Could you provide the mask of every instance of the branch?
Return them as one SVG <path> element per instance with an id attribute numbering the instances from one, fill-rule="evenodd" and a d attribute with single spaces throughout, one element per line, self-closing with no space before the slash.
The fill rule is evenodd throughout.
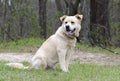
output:
<path id="1" fill-rule="evenodd" d="M 74 4 L 71 2 L 73 1 L 65 0 L 64 0 L 66 4 L 68 7 L 72 6 L 73 8 Z"/>
<path id="2" fill-rule="evenodd" d="M 63 12 L 63 8 L 61 4 L 61 1 L 59 0 L 55 0 L 56 6 L 58 11 Z"/>
<path id="3" fill-rule="evenodd" d="M 74 7 L 75 9 L 79 6 L 80 0 L 76 0 L 74 4 Z"/>

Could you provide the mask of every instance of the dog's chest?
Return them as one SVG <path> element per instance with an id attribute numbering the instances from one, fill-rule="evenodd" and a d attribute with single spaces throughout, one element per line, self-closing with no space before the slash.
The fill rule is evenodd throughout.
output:
<path id="1" fill-rule="evenodd" d="M 75 47 L 75 41 L 73 40 L 69 41 L 68 41 L 66 45 L 67 48 L 69 49 Z"/>

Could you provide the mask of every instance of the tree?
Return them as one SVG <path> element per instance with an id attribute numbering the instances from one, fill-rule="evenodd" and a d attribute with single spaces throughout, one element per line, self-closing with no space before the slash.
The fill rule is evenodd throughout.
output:
<path id="1" fill-rule="evenodd" d="M 37 31 L 39 30 L 38 23 L 38 11 L 36 10 L 39 10 L 34 7 L 37 6 L 38 9 L 38 5 L 35 5 L 35 3 L 37 3 L 36 1 L 28 0 L 1 0 L 0 3 L 0 41 L 3 40 L 1 41 L 5 40 L 8 41 L 12 40 L 16 40 L 20 38 L 28 37 L 33 36 L 33 35 L 38 36 L 38 32 L 39 32 L 41 31 Z M 32 3 L 34 2 L 34 4 Z"/>
<path id="2" fill-rule="evenodd" d="M 80 0 L 72 0 L 74 1 L 68 0 L 55 0 L 56 4 L 57 10 L 64 14 L 69 15 L 74 15 L 78 13 L 78 9 L 80 2 Z M 65 6 L 63 6 L 64 3 Z"/>
<path id="3" fill-rule="evenodd" d="M 46 4 L 47 0 L 39 0 L 39 25 L 41 28 L 40 33 L 40 37 L 46 38 L 47 34 L 46 20 Z"/>
<path id="4" fill-rule="evenodd" d="M 68 0 L 64 0 L 67 8 L 67 14 L 70 15 L 74 15 L 78 13 L 78 7 L 80 3 L 80 0 L 72 0 L 74 1 Z"/>
<path id="5" fill-rule="evenodd" d="M 83 20 L 82 20 L 82 28 L 81 28 L 81 34 L 80 35 L 81 35 L 81 37 L 82 37 L 83 41 L 88 44 L 90 44 L 90 0 L 81 0 L 81 12 L 83 14 Z M 81 35 L 82 34 L 82 35 Z"/>
<path id="6" fill-rule="evenodd" d="M 1 26 L 1 36 L 3 40 L 8 40 L 6 41 L 10 40 L 14 40 L 12 36 L 11 35 L 11 27 L 10 29 L 11 23 L 11 17 L 12 19 L 11 14 L 11 0 L 1 0 L 1 7 L 4 9 L 0 11 L 2 11 L 1 16 L 3 15 L 2 19 L 3 18 L 2 22 L 3 21 L 2 25 Z M 9 14 L 9 15 L 8 16 L 8 14 Z"/>
<path id="7" fill-rule="evenodd" d="M 93 45 L 97 44 L 104 45 L 105 46 L 109 44 L 110 36 L 109 20 L 109 15 L 108 10 L 109 0 L 91 0 L 91 14 L 90 12 L 91 16 L 90 20 L 91 18 L 90 23 L 91 25 L 90 26 L 91 40 L 91 44 Z"/>
<path id="8" fill-rule="evenodd" d="M 62 0 L 55 0 L 56 6 L 58 11 L 63 14 L 64 12 L 62 5 Z"/>

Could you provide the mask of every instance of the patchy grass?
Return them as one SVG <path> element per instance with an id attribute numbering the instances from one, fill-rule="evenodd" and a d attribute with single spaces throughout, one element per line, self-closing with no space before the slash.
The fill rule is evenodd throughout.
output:
<path id="1" fill-rule="evenodd" d="M 46 39 L 34 38 L 26 38 L 24 39 L 18 40 L 17 42 L 13 41 L 9 42 L 0 42 L 0 52 L 35 52 L 45 40 Z M 83 51 L 93 52 L 97 52 L 98 53 L 99 52 L 108 54 L 112 54 L 112 53 L 106 50 L 96 46 L 94 47 L 79 43 L 77 43 L 76 45 L 76 49 L 77 48 Z M 109 49 L 116 52 L 120 53 L 120 48 L 116 48 L 112 47 L 111 48 L 107 48 Z"/>
<path id="2" fill-rule="evenodd" d="M 120 81 L 120 66 L 103 66 L 91 64 L 80 64 L 80 62 L 74 62 L 70 65 L 69 70 L 70 68 L 70 73 L 66 73 L 62 72 L 58 66 L 57 66 L 55 70 L 47 70 L 45 71 L 41 69 L 37 70 L 32 69 L 30 70 L 22 70 L 14 68 L 11 68 L 7 66 L 5 66 L 5 62 L 0 61 L 0 81 Z M 0 52 L 32 52 L 36 50 L 38 46 L 39 48 L 41 44 L 42 44 L 44 40 L 39 38 L 25 38 L 27 39 L 23 39 L 16 41 L 18 42 L 11 41 L 13 42 L 4 42 L 0 43 Z M 76 44 L 76 48 L 77 48 L 83 51 L 95 52 L 110 53 L 110 52 L 100 48 L 101 47 L 93 47 L 81 44 Z M 120 53 L 120 48 L 110 48 L 114 51 L 116 51 Z M 23 64 L 28 65 L 28 63 L 27 62 L 23 62 Z"/>
<path id="3" fill-rule="evenodd" d="M 0 45 L 0 52 L 30 52 L 35 51 L 36 48 L 41 47 L 39 46 L 43 43 L 44 39 L 36 38 L 24 38 L 26 39 L 22 39 L 17 41 L 5 42 L 1 42 Z"/>
<path id="4" fill-rule="evenodd" d="M 79 43 L 76 44 L 76 48 L 77 48 L 83 51 L 91 52 L 102 53 L 109 54 L 113 54 L 113 53 L 105 49 L 108 49 L 112 51 L 116 52 L 120 54 L 120 48 L 112 47 L 111 47 L 104 49 L 100 48 L 102 47 L 94 46 L 95 47 L 87 45 Z"/>
<path id="5" fill-rule="evenodd" d="M 37 70 L 31 69 L 33 70 L 20 70 L 15 68 L 11 68 L 7 66 L 5 66 L 5 62 L 0 62 L 0 81 L 120 81 L 120 67 L 118 66 L 101 66 L 90 64 L 80 64 L 80 62 L 75 62 L 71 64 L 69 70 L 70 68 L 70 73 L 65 73 L 61 71 L 59 67 L 58 67 L 54 70 L 43 70 L 41 69 Z"/>

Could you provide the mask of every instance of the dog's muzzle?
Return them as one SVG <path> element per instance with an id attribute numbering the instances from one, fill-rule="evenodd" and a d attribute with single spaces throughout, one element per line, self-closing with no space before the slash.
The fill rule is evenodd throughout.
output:
<path id="1" fill-rule="evenodd" d="M 76 29 L 75 27 L 73 30 L 71 30 L 69 25 L 66 25 L 66 31 L 68 34 L 72 34 Z"/>

